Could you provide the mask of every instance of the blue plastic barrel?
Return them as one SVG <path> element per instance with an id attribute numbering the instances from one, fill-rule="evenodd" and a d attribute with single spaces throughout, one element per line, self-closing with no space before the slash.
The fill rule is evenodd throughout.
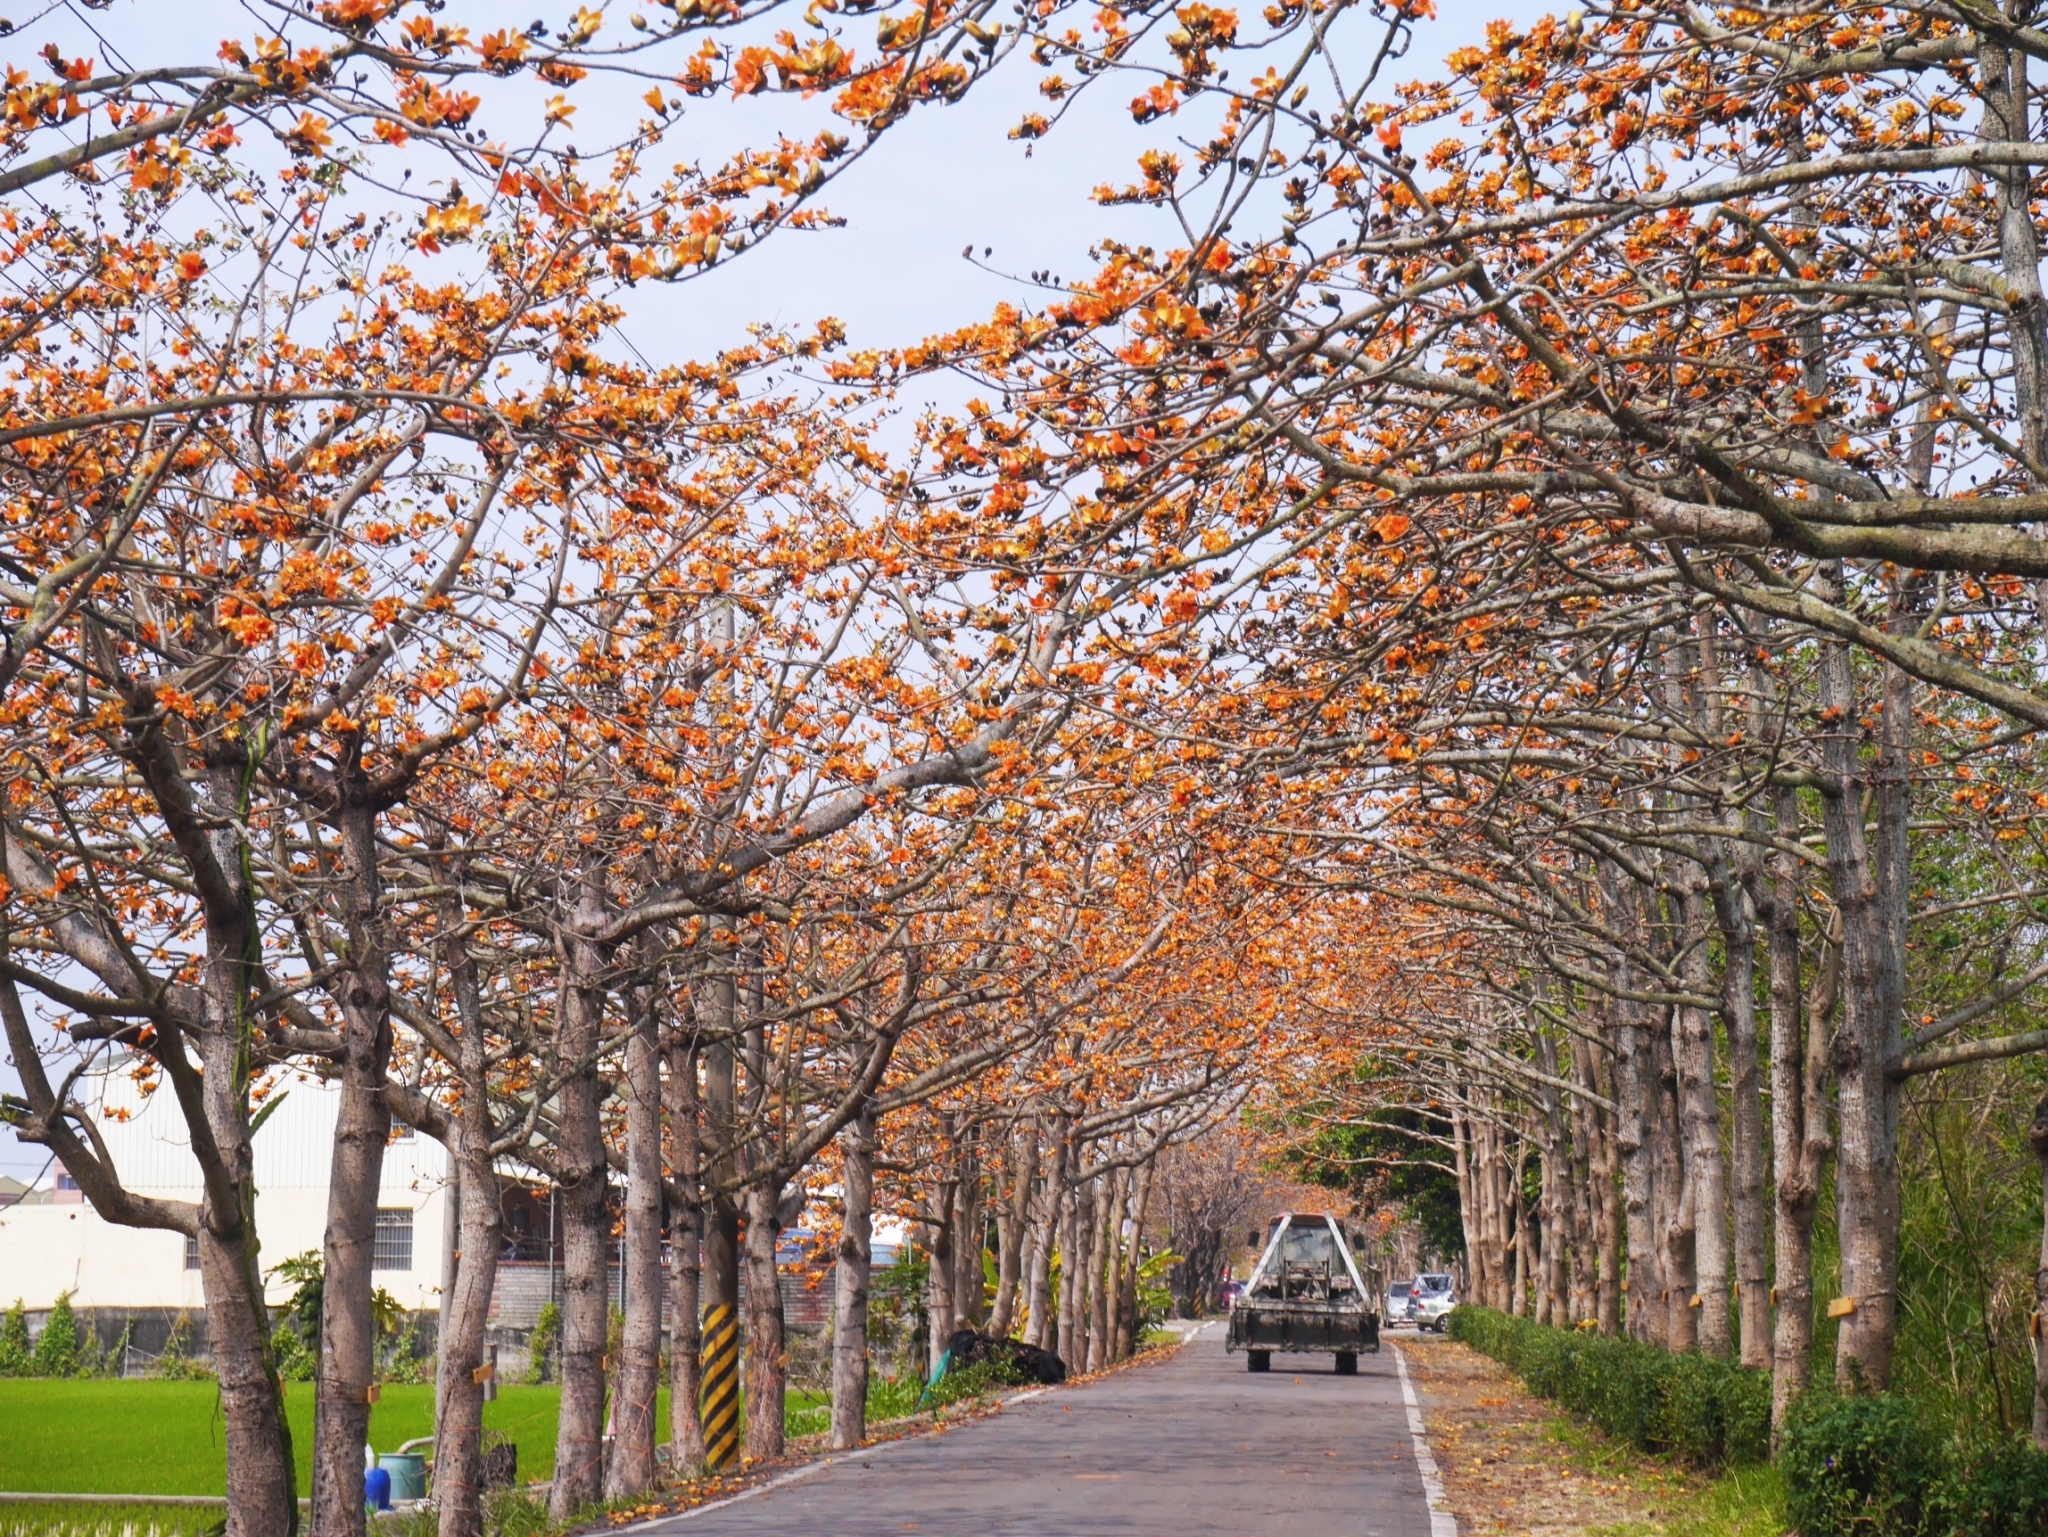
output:
<path id="1" fill-rule="evenodd" d="M 366 1508 L 385 1512 L 391 1509 L 391 1498 L 392 1482 L 390 1473 L 381 1467 L 373 1467 L 365 1470 L 364 1479 Z"/>

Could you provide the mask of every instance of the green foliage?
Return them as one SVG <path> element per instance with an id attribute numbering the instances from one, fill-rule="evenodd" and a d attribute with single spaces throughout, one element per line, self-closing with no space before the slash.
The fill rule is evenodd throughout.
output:
<path id="1" fill-rule="evenodd" d="M 1942 1442 L 1930 1433 L 1909 1401 L 1892 1394 L 1835 1395 L 1817 1392 L 1804 1396 L 1788 1416 L 1778 1458 L 1786 1479 L 1788 1513 L 1805 1537 L 1934 1537 L 1934 1499 L 1948 1471 Z"/>
<path id="2" fill-rule="evenodd" d="M 2048 1456 L 2019 1438 L 1976 1449 L 1941 1435 L 1925 1409 L 1898 1393 L 1838 1395 L 1816 1389 L 1794 1406 L 1782 1435 L 1779 1462 L 1785 1480 L 1787 1513 L 1804 1537 L 2038 1537 L 2048 1530 Z"/>
<path id="3" fill-rule="evenodd" d="M 1908 1097 L 1900 1141 L 1903 1211 L 1899 1258 L 1899 1331 L 1891 1387 L 1919 1404 L 1930 1420 L 1966 1444 L 2002 1442 L 2030 1424 L 2033 1362 L 2028 1323 L 2042 1224 L 2039 1165 L 2024 1132 L 2040 1088 L 2030 1064 L 1987 1064 L 1915 1089 Z"/>
<path id="4" fill-rule="evenodd" d="M 273 1333 L 271 1342 L 274 1366 L 281 1381 L 310 1382 L 316 1380 L 318 1359 L 317 1343 L 309 1345 L 290 1324 L 282 1324 Z"/>
<path id="5" fill-rule="evenodd" d="M 183 1311 L 175 1317 L 164 1348 L 149 1373 L 154 1378 L 177 1381 L 211 1378 L 212 1373 L 205 1365 L 190 1359 L 190 1319 Z"/>
<path id="6" fill-rule="evenodd" d="M 318 1251 L 308 1251 L 286 1259 L 268 1273 L 268 1279 L 293 1285 L 294 1290 L 280 1312 L 271 1340 L 274 1364 L 281 1381 L 306 1382 L 316 1381 L 324 1286 L 323 1259 Z"/>
<path id="7" fill-rule="evenodd" d="M 531 1383 L 538 1384 L 553 1381 L 553 1371 L 562 1341 L 562 1315 L 558 1303 L 550 1302 L 542 1306 L 528 1340 L 530 1360 L 526 1379 Z"/>
<path id="8" fill-rule="evenodd" d="M 398 1310 L 393 1308 L 402 1324 L 394 1333 L 387 1327 L 377 1352 L 379 1380 L 388 1383 L 420 1384 L 432 1382 L 434 1374 L 434 1352 L 423 1344 L 418 1333 L 419 1316 Z"/>
<path id="9" fill-rule="evenodd" d="M 31 1349 L 24 1302 L 18 1297 L 14 1304 L 0 1320 L 0 1377 L 23 1376 L 31 1371 Z"/>
<path id="10" fill-rule="evenodd" d="M 1675 1355 L 1639 1341 L 1541 1325 L 1489 1309 L 1460 1306 L 1449 1315 L 1451 1336 L 1498 1360 L 1523 1377 L 1533 1392 L 1585 1417 L 1604 1432 L 1645 1452 L 1670 1454 L 1707 1470 L 1763 1462 L 1769 1455 L 1770 1376 L 1698 1355 Z"/>
<path id="11" fill-rule="evenodd" d="M 1181 1262 L 1182 1255 L 1167 1251 L 1146 1257 L 1138 1266 L 1136 1296 L 1136 1334 L 1141 1338 L 1171 1315 L 1174 1301 L 1169 1275 L 1172 1268 Z"/>
<path id="12" fill-rule="evenodd" d="M 69 1291 L 59 1294 L 41 1334 L 37 1339 L 32 1356 L 33 1375 L 45 1377 L 68 1377 L 76 1374 L 81 1354 L 80 1324 L 70 1304 Z"/>
<path id="13" fill-rule="evenodd" d="M 930 1386 L 923 1399 L 926 1407 L 941 1407 L 977 1397 L 1002 1388 L 1026 1384 L 1033 1379 L 1009 1360 L 998 1358 L 951 1370 Z"/>
<path id="14" fill-rule="evenodd" d="M 303 1342 L 318 1343 L 324 1286 L 323 1259 L 318 1251 L 306 1251 L 281 1262 L 268 1273 L 268 1279 L 292 1284 L 294 1291 L 282 1310 L 279 1326 L 293 1330 Z"/>
<path id="15" fill-rule="evenodd" d="M 101 1362 L 99 1375 L 118 1378 L 124 1376 L 127 1358 L 132 1342 L 134 1325 L 132 1315 L 124 1319 L 123 1326 L 113 1345 L 105 1354 Z"/>
<path id="16" fill-rule="evenodd" d="M 897 1376 L 920 1370 L 927 1359 L 929 1320 L 926 1304 L 929 1260 L 921 1251 L 907 1244 L 899 1249 L 894 1261 L 871 1279 L 869 1327 L 871 1344 L 878 1359 L 895 1362 Z"/>
<path id="17" fill-rule="evenodd" d="M 1372 1121 L 1331 1123 L 1293 1144 L 1286 1158 L 1289 1172 L 1305 1182 L 1349 1192 L 1365 1203 L 1403 1206 L 1421 1229 L 1426 1252 L 1449 1256 L 1461 1252 L 1464 1240 L 1455 1175 L 1442 1169 L 1425 1138 L 1442 1135 L 1442 1123 L 1418 1110 L 1384 1109 Z M 1304 1118 L 1316 1113 L 1316 1106 L 1303 1110 Z"/>
<path id="18" fill-rule="evenodd" d="M 2037 1537 L 2048 1532 L 2048 1452 L 2039 1451 L 2023 1439 L 2011 1440 L 1965 1462 L 1952 1475 L 1940 1500 L 1942 1521 L 1951 1537 Z"/>

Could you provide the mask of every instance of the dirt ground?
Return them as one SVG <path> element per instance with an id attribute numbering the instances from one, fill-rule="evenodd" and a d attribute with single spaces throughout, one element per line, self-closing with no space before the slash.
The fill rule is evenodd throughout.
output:
<path id="1" fill-rule="evenodd" d="M 1667 1531 L 1673 1517 L 1684 1519 L 1706 1489 L 1703 1481 L 1605 1445 L 1601 1438 L 1535 1397 L 1501 1365 L 1453 1341 L 1396 1336 L 1422 1403 L 1425 1429 L 1462 1537 L 1645 1537 Z"/>

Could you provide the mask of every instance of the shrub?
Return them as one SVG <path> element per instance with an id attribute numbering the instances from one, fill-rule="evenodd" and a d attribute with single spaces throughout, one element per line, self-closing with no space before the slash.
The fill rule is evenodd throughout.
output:
<path id="1" fill-rule="evenodd" d="M 189 1358 L 190 1340 L 190 1319 L 181 1311 L 174 1319 L 163 1350 L 152 1367 L 150 1376 L 167 1380 L 192 1380 L 210 1377 L 213 1373 L 203 1364 Z"/>
<path id="2" fill-rule="evenodd" d="M 1793 1406 L 1782 1433 L 1779 1462 L 1786 1481 L 1788 1515 L 1804 1537 L 1936 1537 L 1942 1530 L 1937 1503 L 1950 1470 L 1945 1445 L 1929 1432 L 1908 1400 L 1886 1393 L 1838 1396 L 1813 1391 Z"/>
<path id="3" fill-rule="evenodd" d="M 288 1321 L 273 1332 L 271 1342 L 274 1366 L 280 1380 L 290 1382 L 311 1382 L 317 1379 L 317 1342 L 311 1347 Z"/>
<path id="4" fill-rule="evenodd" d="M 379 1360 L 378 1375 L 383 1382 L 421 1384 L 434 1382 L 435 1350 L 422 1342 L 419 1335 L 420 1313 L 403 1314 L 403 1327 L 388 1336 L 378 1351 Z"/>
<path id="5" fill-rule="evenodd" d="M 127 1360 L 132 1345 L 134 1328 L 133 1319 L 131 1315 L 124 1319 L 123 1326 L 113 1345 L 105 1353 L 100 1366 L 101 1374 L 113 1378 L 125 1377 Z"/>
<path id="6" fill-rule="evenodd" d="M 60 1293 L 34 1348 L 32 1369 L 36 1375 L 46 1377 L 69 1377 L 76 1371 L 80 1353 L 80 1333 L 78 1320 L 70 1305 L 70 1292 Z"/>
<path id="7" fill-rule="evenodd" d="M 556 1355 L 560 1348 L 562 1332 L 562 1315 L 558 1304 L 550 1301 L 541 1308 L 528 1340 L 529 1358 L 528 1381 L 539 1384 L 551 1381 Z"/>
<path id="8" fill-rule="evenodd" d="M 1640 1341 L 1545 1326 L 1485 1308 L 1459 1306 L 1449 1317 L 1451 1336 L 1496 1359 L 1524 1378 L 1532 1391 L 1589 1420 L 1608 1435 L 1648 1452 L 1669 1453 L 1704 1469 L 1763 1462 L 1769 1452 L 1770 1386 L 1768 1374 L 1693 1354 L 1675 1355 Z"/>
<path id="9" fill-rule="evenodd" d="M 24 1303 L 19 1298 L 0 1320 L 0 1376 L 18 1376 L 27 1374 L 31 1370 L 32 1357 Z"/>
<path id="10" fill-rule="evenodd" d="M 1956 1468 L 1940 1497 L 1941 1531 L 1954 1537 L 2037 1537 L 2048 1530 L 2048 1452 L 2039 1451 L 2023 1440 L 2003 1444 Z"/>

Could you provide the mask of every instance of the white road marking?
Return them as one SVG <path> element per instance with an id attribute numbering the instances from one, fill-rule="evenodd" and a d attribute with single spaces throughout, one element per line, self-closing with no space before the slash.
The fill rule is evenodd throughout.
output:
<path id="1" fill-rule="evenodd" d="M 914 1432 L 861 1448 L 858 1453 L 842 1452 L 826 1456 L 727 1498 L 684 1511 L 667 1514 L 618 1529 L 621 1534 L 650 1531 L 728 1507 L 808 1477 L 853 1458 L 871 1459 L 901 1447 L 922 1441 L 927 1433 Z M 1049 1394 L 1053 1388 L 1043 1386 L 1001 1400 L 998 1408 Z"/>
<path id="2" fill-rule="evenodd" d="M 725 1499 L 705 1504 L 684 1512 L 668 1514 L 617 1530 L 623 1532 L 638 1532 L 655 1530 L 731 1506 L 823 1471 L 837 1463 L 841 1458 L 834 1456 L 805 1465 Z"/>
<path id="3" fill-rule="evenodd" d="M 1448 1504 L 1436 1463 L 1426 1441 L 1419 1400 L 1411 1381 L 1404 1354 L 1396 1343 L 1393 1347 L 1416 1460 L 1430 1513 L 1431 1537 L 1457 1537 L 1457 1524 Z"/>

